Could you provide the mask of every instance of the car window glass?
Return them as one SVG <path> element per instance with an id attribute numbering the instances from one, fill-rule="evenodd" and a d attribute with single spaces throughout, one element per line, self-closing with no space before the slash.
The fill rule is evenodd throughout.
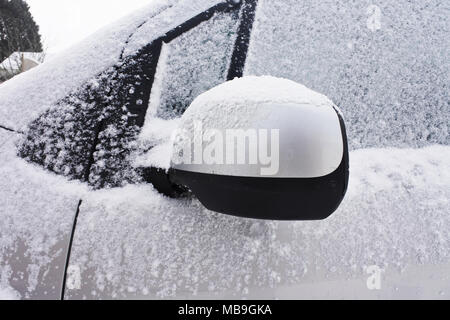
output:
<path id="1" fill-rule="evenodd" d="M 157 116 L 164 119 L 170 119 L 180 116 L 197 96 L 215 86 L 227 80 L 226 79 L 235 41 L 239 18 L 237 12 L 222 12 L 168 43 L 164 44 L 158 66 L 154 85 L 150 99 L 149 111 L 150 116 Z"/>
<path id="2" fill-rule="evenodd" d="M 449 127 L 450 119 L 448 92 L 450 51 L 448 10 L 444 9 L 446 2 L 429 0 L 417 1 L 401 0 L 397 1 L 381 0 L 372 2 L 339 0 L 327 1 L 305 0 L 273 0 L 259 2 L 254 28 L 245 68 L 247 75 L 271 75 L 289 79 L 300 83 L 327 96 L 337 104 L 345 115 L 348 128 L 350 149 L 381 147 L 403 147 L 408 146 L 421 147 L 433 144 L 450 144 Z"/>

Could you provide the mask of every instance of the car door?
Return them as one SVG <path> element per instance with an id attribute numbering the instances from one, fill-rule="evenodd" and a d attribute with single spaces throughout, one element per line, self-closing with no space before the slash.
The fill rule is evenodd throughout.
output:
<path id="1" fill-rule="evenodd" d="M 64 272 L 72 226 L 79 202 L 86 188 L 78 183 L 68 183 L 63 178 L 47 173 L 28 164 L 16 155 L 16 142 L 21 139 L 21 133 L 0 128 L 0 282 L 0 289 L 12 292 L 8 298 L 21 299 L 60 299 Z"/>
<path id="2" fill-rule="evenodd" d="M 188 256 L 178 256 L 188 245 L 173 228 L 184 224 L 174 217 L 190 212 L 193 217 L 204 211 L 194 199 L 172 200 L 161 195 L 149 184 L 126 185 L 123 189 L 100 190 L 85 196 L 80 207 L 67 276 L 65 297 L 70 299 L 91 298 L 152 298 L 191 295 L 196 291 L 197 280 L 193 282 L 189 269 L 202 267 L 191 262 L 182 265 Z M 164 36 L 153 41 L 140 51 L 147 59 L 135 58 L 138 64 L 144 60 L 142 67 L 135 67 L 141 80 L 126 88 L 133 96 L 128 110 L 135 115 L 135 124 L 142 127 L 134 149 L 129 153 L 131 158 L 145 157 L 146 153 L 156 149 L 166 137 L 161 133 L 181 116 L 195 97 L 211 88 L 231 78 L 242 75 L 256 3 L 255 1 L 221 2 L 199 13 L 193 12 L 191 17 L 167 32 Z M 144 26 L 131 37 L 125 52 L 132 52 L 133 41 L 148 28 Z M 167 12 L 167 16 L 180 16 L 179 11 L 186 15 L 186 8 L 181 5 Z M 153 164 L 133 161 L 134 168 L 148 167 Z M 99 140 L 98 145 L 105 149 L 105 144 Z M 116 200 L 110 203 L 110 196 Z M 117 196 L 128 194 L 126 198 Z M 192 10 L 190 3 L 187 8 Z M 155 182 L 149 179 L 148 183 Z"/>

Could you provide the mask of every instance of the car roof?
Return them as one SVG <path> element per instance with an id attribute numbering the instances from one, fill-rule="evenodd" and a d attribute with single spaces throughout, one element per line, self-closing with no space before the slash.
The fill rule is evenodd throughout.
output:
<path id="1" fill-rule="evenodd" d="M 0 88 L 0 125 L 18 130 L 24 130 L 29 123 L 47 109 L 87 82 L 114 65 L 127 56 L 133 54 L 143 46 L 190 18 L 222 1 L 218 0 L 156 0 L 126 17 L 101 29 L 92 35 L 50 59 L 35 69 L 22 74 L 2 84 Z"/>

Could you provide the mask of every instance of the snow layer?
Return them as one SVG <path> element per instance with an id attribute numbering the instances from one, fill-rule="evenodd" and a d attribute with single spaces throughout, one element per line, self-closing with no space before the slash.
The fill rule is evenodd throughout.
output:
<path id="1" fill-rule="evenodd" d="M 18 76 L 2 85 L 0 92 L 0 124 L 18 130 L 24 129 L 28 123 L 87 82 L 109 68 L 120 62 L 120 56 L 126 57 L 134 54 L 140 49 L 188 19 L 216 4 L 220 0 L 154 0 L 147 6 L 109 26 L 103 28 L 91 36 L 63 52 L 36 68 Z"/>
<path id="2" fill-rule="evenodd" d="M 147 116 L 146 122 L 138 138 L 138 149 L 132 157 L 134 158 L 133 167 L 137 168 L 142 167 L 152 167 L 165 169 L 169 169 L 172 152 L 173 143 L 172 136 L 175 131 L 179 126 L 180 122 L 180 118 L 169 119 L 167 120 L 152 116 Z"/>
<path id="3" fill-rule="evenodd" d="M 127 56 L 134 54 L 144 46 L 148 44 L 153 40 L 165 34 L 191 18 L 205 11 L 215 5 L 224 1 L 222 0 L 180 0 L 176 1 L 170 0 L 165 2 L 175 3 L 178 5 L 172 7 L 151 19 L 148 19 L 146 23 L 141 26 L 129 39 L 125 48 L 124 53 Z"/>
<path id="4" fill-rule="evenodd" d="M 159 91 L 157 115 L 163 118 L 171 118 L 182 115 L 187 108 L 197 96 L 219 84 L 226 81 L 229 66 L 235 42 L 238 21 L 238 14 L 228 13 L 220 13 L 165 45 L 164 51 L 167 57 L 159 62 L 157 77 L 162 79 Z"/>
<path id="5" fill-rule="evenodd" d="M 21 298 L 20 294 L 17 291 L 12 288 L 8 286 L 2 287 L 1 283 L 0 285 L 0 300 L 20 300 Z"/>
<path id="6" fill-rule="evenodd" d="M 136 160 L 136 164 L 140 166 L 155 166 L 168 169 L 170 162 L 173 141 L 170 139 L 175 130 L 181 128 L 186 129 L 190 133 L 195 131 L 191 128 L 195 121 L 200 121 L 204 127 L 217 129 L 226 128 L 250 128 L 257 118 L 263 118 L 267 116 L 266 111 L 261 112 L 261 105 L 267 103 L 287 104 L 291 103 L 307 105 L 314 107 L 329 107 L 339 109 L 327 97 L 291 80 L 267 76 L 249 76 L 240 78 L 225 82 L 203 93 L 196 98 L 180 119 L 175 117 L 171 120 L 165 120 L 151 115 L 147 116 L 146 122 L 140 135 L 141 150 L 145 150 L 155 147 L 155 149 L 145 153 Z M 179 151 L 178 147 L 175 152 Z M 191 146 L 183 146 L 188 148 Z"/>
<path id="7" fill-rule="evenodd" d="M 374 265 L 397 272 L 400 276 L 406 270 L 425 270 L 433 265 L 444 266 L 450 264 L 450 218 L 449 214 L 450 184 L 450 146 L 434 146 L 422 149 L 370 149 L 351 152 L 351 176 L 348 194 L 340 209 L 327 220 L 314 222 L 277 222 L 249 220 L 217 214 L 204 209 L 195 199 L 175 200 L 166 198 L 147 185 L 128 186 L 120 189 L 90 193 L 82 204 L 71 263 L 73 267 L 80 270 L 78 275 L 84 290 L 70 290 L 69 298 L 111 298 L 136 297 L 140 298 L 189 297 L 256 297 L 267 288 L 271 293 L 271 298 L 277 297 L 277 289 L 295 285 L 305 285 L 304 290 L 313 289 L 315 284 L 340 279 L 343 284 L 365 288 L 366 275 L 365 267 Z M 385 290 L 379 293 L 380 297 L 406 297 L 410 295 L 424 298 L 437 295 L 450 289 L 450 282 L 446 268 L 437 269 L 442 273 L 434 274 L 435 283 L 427 288 L 428 278 L 413 277 L 406 287 L 399 286 L 397 281 L 384 282 Z"/>
<path id="8" fill-rule="evenodd" d="M 152 148 L 148 151 L 136 157 L 133 165 L 138 168 L 140 167 L 144 168 L 148 168 L 152 167 L 155 168 L 159 168 L 169 170 L 171 163 L 171 156 L 173 152 L 173 144 L 172 140 L 168 140 L 166 143 L 159 144 Z"/>
<path id="9" fill-rule="evenodd" d="M 152 147 L 160 143 L 164 143 L 168 141 L 175 130 L 179 127 L 180 123 L 180 118 L 176 118 L 168 120 L 163 119 L 154 117 L 150 117 L 152 118 L 147 119 L 146 124 L 143 128 L 140 135 L 140 140 L 143 143 L 148 143 L 148 146 Z"/>
<path id="10" fill-rule="evenodd" d="M 337 108 L 327 97 L 291 80 L 267 76 L 249 76 L 226 82 L 198 96 L 182 116 L 180 128 L 176 137 L 173 150 L 173 159 L 179 159 L 181 155 L 191 157 L 196 144 L 195 139 L 199 138 L 197 131 L 220 130 L 222 135 L 226 135 L 227 129 L 272 129 L 281 130 L 282 137 L 279 148 L 280 156 L 276 174 L 272 173 L 278 177 L 287 177 L 300 176 L 305 177 L 322 176 L 335 170 L 342 161 L 343 153 L 342 136 L 338 118 L 333 108 Z M 264 169 L 258 165 L 239 166 L 226 168 L 220 165 L 210 165 L 207 169 L 202 165 L 190 165 L 173 166 L 177 169 L 201 172 L 214 172 L 219 174 L 238 176 L 259 176 Z M 319 154 L 325 159 L 319 167 L 316 159 L 309 161 L 305 159 L 311 158 L 311 154 Z M 209 142 L 206 137 L 204 141 L 196 141 L 208 149 Z M 303 159 L 301 167 L 293 158 Z"/>
<path id="11" fill-rule="evenodd" d="M 121 54 L 130 36 L 144 23 L 156 15 L 171 7 L 175 3 L 180 1 L 172 0 L 153 0 L 148 6 L 143 8 L 111 25 L 103 28 L 96 33 L 37 67 L 2 84 L 0 91 L 0 124 L 17 130 L 24 129 L 29 122 L 85 83 L 110 67 L 119 62 Z M 146 35 L 148 39 L 155 36 L 159 36 L 158 29 Z"/>
<path id="12" fill-rule="evenodd" d="M 450 24 L 448 17 L 448 2 L 439 0 L 359 1 L 333 0 L 259 0 L 245 75 L 271 75 L 291 79 L 326 95 L 341 108 L 347 120 L 350 149 L 373 147 L 414 147 L 435 144 L 450 144 L 449 126 L 450 122 L 449 98 L 450 68 L 450 42 L 447 37 Z"/>
<path id="13" fill-rule="evenodd" d="M 309 89 L 303 85 L 290 80 L 271 76 L 246 76 L 248 77 L 238 78 L 224 83 L 204 93 L 198 97 L 193 105 L 213 105 L 225 102 L 236 105 L 250 105 L 273 102 L 306 104 L 314 106 L 332 106 L 333 104 L 326 96 Z"/>
<path id="14" fill-rule="evenodd" d="M 69 238 L 73 220 L 79 201 L 87 188 L 77 183 L 69 183 L 62 177 L 47 173 L 38 167 L 29 164 L 16 156 L 16 149 L 15 142 L 18 138 L 17 134 L 0 129 L 0 287 L 9 286 L 20 292 L 22 298 L 41 298 L 59 299 L 62 280 L 61 271 L 64 266 Z"/>
<path id="15" fill-rule="evenodd" d="M 266 116 L 258 111 L 261 104 L 269 103 L 290 104 L 288 103 L 309 105 L 316 107 L 333 107 L 334 105 L 327 97 L 319 93 L 315 92 L 300 84 L 290 80 L 268 76 L 246 76 L 248 77 L 238 78 L 224 83 L 200 95 L 184 113 L 183 118 L 186 121 L 198 120 L 201 121 L 210 128 L 247 128 L 252 121 L 256 118 Z"/>

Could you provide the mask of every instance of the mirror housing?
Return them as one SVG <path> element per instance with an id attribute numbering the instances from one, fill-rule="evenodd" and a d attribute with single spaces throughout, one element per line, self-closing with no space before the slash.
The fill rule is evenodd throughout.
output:
<path id="1" fill-rule="evenodd" d="M 245 77 L 222 84 L 199 96 L 191 105 L 183 116 L 179 130 L 173 135 L 173 153 L 168 178 L 174 185 L 189 189 L 207 209 L 221 213 L 250 218 L 277 220 L 319 220 L 327 218 L 338 208 L 346 193 L 349 177 L 349 158 L 346 131 L 343 118 L 337 107 L 326 97 L 292 81 L 271 77 Z"/>

